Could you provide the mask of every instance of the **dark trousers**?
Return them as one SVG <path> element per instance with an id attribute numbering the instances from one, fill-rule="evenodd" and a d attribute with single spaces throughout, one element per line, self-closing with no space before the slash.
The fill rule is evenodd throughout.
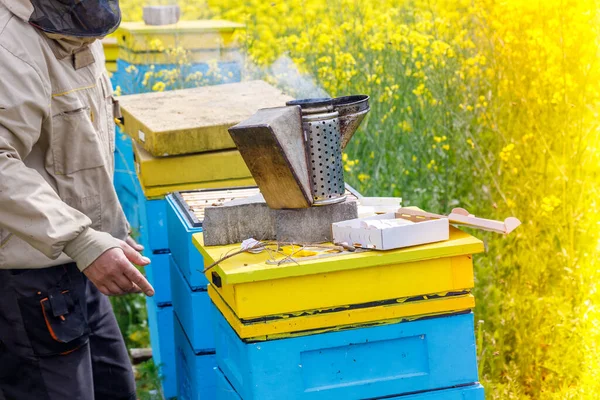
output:
<path id="1" fill-rule="evenodd" d="M 73 264 L 37 270 L 0 270 L 0 400 L 135 400 L 135 381 L 125 345 L 109 301 Z"/>

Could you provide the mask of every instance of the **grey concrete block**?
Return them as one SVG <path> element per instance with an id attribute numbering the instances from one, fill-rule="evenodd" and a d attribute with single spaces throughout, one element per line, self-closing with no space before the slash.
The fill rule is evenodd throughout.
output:
<path id="1" fill-rule="evenodd" d="M 358 218 L 357 205 L 356 201 L 345 201 L 347 202 L 324 206 L 312 207 L 304 209 L 284 210 L 277 210 L 275 224 L 277 241 L 282 242 L 307 243 L 315 243 L 330 242 L 333 238 L 331 224 L 337 222 Z"/>
<path id="2" fill-rule="evenodd" d="M 203 223 L 204 243 L 208 246 L 222 245 L 238 243 L 249 238 L 253 238 L 257 240 L 272 240 L 276 239 L 275 223 L 275 212 L 268 207 L 262 196 L 253 196 L 252 198 L 236 200 L 219 207 L 207 207 L 205 210 L 205 217 Z"/>

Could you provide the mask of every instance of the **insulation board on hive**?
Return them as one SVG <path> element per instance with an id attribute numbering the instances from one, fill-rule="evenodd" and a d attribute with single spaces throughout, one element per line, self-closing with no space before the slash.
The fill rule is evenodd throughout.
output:
<path id="1" fill-rule="evenodd" d="M 148 93 L 119 97 L 123 118 L 123 130 L 154 157 L 161 157 L 229 149 L 235 149 L 235 145 L 228 132 L 229 128 L 248 118 L 260 109 L 281 106 L 292 99 L 280 90 L 262 81 L 247 81 L 247 82 L 235 83 L 164 92 Z"/>

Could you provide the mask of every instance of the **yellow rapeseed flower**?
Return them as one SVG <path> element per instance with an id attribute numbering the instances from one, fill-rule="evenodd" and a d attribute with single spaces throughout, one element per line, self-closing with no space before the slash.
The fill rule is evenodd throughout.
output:
<path id="1" fill-rule="evenodd" d="M 515 146 L 515 145 L 511 143 L 506 146 L 501 150 L 500 155 L 501 160 L 506 162 L 510 159 L 511 153 L 514 150 Z"/>
<path id="2" fill-rule="evenodd" d="M 134 65 L 130 65 L 124 70 L 129 74 L 133 74 L 137 73 L 138 70 L 136 66 Z"/>
<path id="3" fill-rule="evenodd" d="M 366 174 L 362 173 L 358 175 L 358 177 L 359 181 L 364 183 L 364 182 L 370 178 L 370 176 Z"/>
<path id="4" fill-rule="evenodd" d="M 549 195 L 551 196 L 544 197 L 542 200 L 541 208 L 546 214 L 550 213 L 556 209 L 561 204 L 561 200 L 557 197 L 554 195 Z"/>
<path id="5" fill-rule="evenodd" d="M 152 86 L 152 90 L 156 92 L 161 92 L 165 90 L 166 86 L 166 85 L 164 82 L 160 81 L 158 82 L 157 82 Z"/>
<path id="6" fill-rule="evenodd" d="M 534 135 L 530 133 L 528 134 L 527 134 L 522 137 L 522 141 L 525 143 L 526 143 L 530 140 L 533 139 Z"/>

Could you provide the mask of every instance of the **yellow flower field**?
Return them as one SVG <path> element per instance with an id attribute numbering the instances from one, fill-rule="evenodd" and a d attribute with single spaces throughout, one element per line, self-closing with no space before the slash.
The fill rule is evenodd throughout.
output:
<path id="1" fill-rule="evenodd" d="M 292 0 L 282 1 L 238 0 L 180 1 L 185 18 L 219 18 L 242 22 L 248 28 L 238 37 L 245 52 L 245 77 L 259 77 L 282 86 L 296 96 L 370 94 L 372 111 L 343 156 L 347 180 L 366 195 L 403 196 L 405 205 L 415 205 L 434 212 L 447 212 L 461 205 L 478 216 L 493 218 L 517 217 L 525 223 L 511 237 L 474 233 L 487 241 L 488 253 L 476 258 L 477 338 L 481 380 L 490 399 L 600 399 L 600 325 L 598 309 L 599 189 L 600 19 L 600 3 L 592 0 L 444 0 L 436 1 L 414 0 Z M 122 0 L 125 19 L 141 19 L 142 0 Z M 176 81 L 167 74 L 150 79 L 149 84 L 156 91 Z M 301 74 L 303 85 L 289 78 Z"/>

